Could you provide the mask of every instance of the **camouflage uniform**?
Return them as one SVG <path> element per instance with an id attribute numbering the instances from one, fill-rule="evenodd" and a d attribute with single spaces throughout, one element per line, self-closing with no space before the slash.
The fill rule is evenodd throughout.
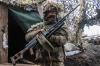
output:
<path id="1" fill-rule="evenodd" d="M 35 25 L 34 25 L 31 27 L 26 35 L 26 40 L 30 41 L 33 37 L 38 35 L 38 37 L 37 38 L 39 42 L 42 47 L 43 48 L 39 48 L 38 51 L 37 49 L 38 53 L 36 53 L 36 59 L 34 60 L 38 60 L 40 62 L 41 66 L 64 66 L 64 62 L 63 64 L 65 55 L 64 53 L 64 50 L 63 46 L 67 40 L 67 36 L 68 38 L 67 33 L 67 29 L 65 25 L 51 36 L 48 40 L 45 38 L 44 39 L 40 37 L 42 36 L 37 34 L 37 35 L 35 35 L 35 31 L 39 29 L 44 29 L 44 33 L 45 31 L 49 31 L 47 30 L 54 24 L 46 24 L 49 22 L 43 21 L 45 22 L 38 23 Z M 53 47 L 53 50 L 49 49 L 50 46 Z M 49 44 L 44 44 L 47 42 Z"/>

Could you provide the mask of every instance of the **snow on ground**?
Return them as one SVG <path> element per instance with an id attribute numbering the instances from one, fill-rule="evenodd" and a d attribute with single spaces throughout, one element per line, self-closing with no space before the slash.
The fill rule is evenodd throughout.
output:
<path id="1" fill-rule="evenodd" d="M 100 26 L 96 25 L 90 26 L 89 27 L 85 25 L 83 35 L 90 36 L 97 36 L 95 35 L 100 36 Z"/>

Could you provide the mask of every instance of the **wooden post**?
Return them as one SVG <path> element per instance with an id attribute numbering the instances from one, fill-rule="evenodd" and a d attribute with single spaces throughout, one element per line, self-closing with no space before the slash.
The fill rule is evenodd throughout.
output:
<path id="1" fill-rule="evenodd" d="M 4 49 L 3 46 L 3 36 L 5 29 L 4 28 L 6 24 L 7 26 L 8 20 L 8 8 L 2 4 L 0 4 L 0 63 L 7 63 L 8 61 L 8 49 Z"/>

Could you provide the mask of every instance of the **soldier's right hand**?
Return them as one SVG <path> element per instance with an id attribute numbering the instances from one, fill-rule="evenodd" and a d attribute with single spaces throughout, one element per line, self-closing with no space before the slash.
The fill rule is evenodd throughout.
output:
<path id="1" fill-rule="evenodd" d="M 39 29 L 35 31 L 36 33 L 36 34 L 40 32 L 43 32 L 45 30 L 43 29 Z"/>
<path id="2" fill-rule="evenodd" d="M 34 37 L 41 32 L 45 31 L 43 30 L 45 29 L 37 29 L 39 30 L 34 30 L 27 33 L 25 37 L 26 40 L 29 41 Z"/>

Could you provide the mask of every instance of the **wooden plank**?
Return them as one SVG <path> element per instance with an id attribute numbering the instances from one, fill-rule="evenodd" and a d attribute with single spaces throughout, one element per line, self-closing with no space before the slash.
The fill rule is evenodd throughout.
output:
<path id="1" fill-rule="evenodd" d="M 8 62 L 8 51 L 7 53 L 8 50 L 3 48 L 3 34 L 5 29 L 4 28 L 6 24 L 7 26 L 8 20 L 8 11 L 7 7 L 3 6 L 5 5 L 0 4 L 0 63 L 4 63 Z"/>

